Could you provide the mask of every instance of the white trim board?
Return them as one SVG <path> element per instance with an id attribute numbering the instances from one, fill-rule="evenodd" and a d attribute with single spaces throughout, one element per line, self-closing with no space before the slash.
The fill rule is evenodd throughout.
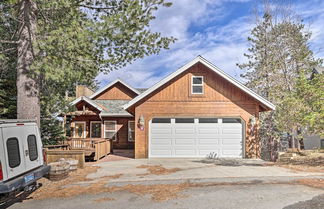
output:
<path id="1" fill-rule="evenodd" d="M 90 95 L 89 98 L 92 99 L 103 92 L 107 89 L 109 88 L 118 82 L 119 82 L 125 86 L 129 89 L 131 90 L 138 95 L 141 93 L 135 89 L 120 79 L 116 79 L 116 80 L 110 83 L 94 93 L 95 94 Z"/>
<path id="2" fill-rule="evenodd" d="M 129 141 L 130 137 L 131 132 L 133 132 L 135 133 L 135 129 L 136 129 L 135 125 L 135 121 L 133 120 L 129 120 L 128 123 L 128 137 L 127 138 L 128 142 L 134 142 L 135 140 L 136 139 L 130 140 Z M 130 126 L 130 122 L 131 124 L 133 121 L 134 125 L 134 130 L 131 130 Z"/>
<path id="3" fill-rule="evenodd" d="M 187 70 L 194 65 L 199 62 L 203 64 L 210 69 L 216 73 L 221 76 L 226 80 L 242 90 L 243 91 L 257 100 L 269 108 L 273 110 L 275 110 L 275 105 L 271 103 L 271 102 L 264 98 L 245 86 L 240 82 L 224 72 L 201 56 L 199 56 L 194 59 L 185 65 L 180 68 L 176 71 L 163 79 L 144 92 L 133 99 L 123 106 L 125 110 L 126 109 L 127 109 L 135 104 L 163 85 L 180 74 Z"/>
<path id="4" fill-rule="evenodd" d="M 75 105 L 81 101 L 85 101 L 86 102 L 100 111 L 103 111 L 103 108 L 102 108 L 88 98 L 84 96 L 82 96 L 76 99 L 69 104 L 74 105 Z"/>

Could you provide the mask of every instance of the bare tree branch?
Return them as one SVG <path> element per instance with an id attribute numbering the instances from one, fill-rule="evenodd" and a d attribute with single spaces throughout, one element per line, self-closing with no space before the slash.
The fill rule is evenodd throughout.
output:
<path id="1" fill-rule="evenodd" d="M 16 48 L 8 48 L 10 49 L 6 49 L 2 51 L 0 51 L 0 55 L 1 54 L 12 51 L 16 50 Z"/>
<path id="2" fill-rule="evenodd" d="M 0 43 L 4 43 L 13 44 L 18 44 L 18 41 L 14 41 L 4 40 L 0 40 Z"/>
<path id="3" fill-rule="evenodd" d="M 76 6 L 84 7 L 89 9 L 100 10 L 113 9 L 117 7 L 97 7 L 81 4 L 80 4 Z"/>

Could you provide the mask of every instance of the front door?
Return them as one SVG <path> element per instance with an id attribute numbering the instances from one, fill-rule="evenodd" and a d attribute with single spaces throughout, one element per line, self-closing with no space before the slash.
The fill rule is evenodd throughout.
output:
<path id="1" fill-rule="evenodd" d="M 86 136 L 85 126 L 85 122 L 75 122 L 75 125 L 74 138 L 85 138 Z"/>

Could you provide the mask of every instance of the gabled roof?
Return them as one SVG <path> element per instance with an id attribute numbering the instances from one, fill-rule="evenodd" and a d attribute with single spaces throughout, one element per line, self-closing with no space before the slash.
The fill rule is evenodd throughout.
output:
<path id="1" fill-rule="evenodd" d="M 89 104 L 95 108 L 100 111 L 100 116 L 121 117 L 133 117 L 131 114 L 126 111 L 123 107 L 129 100 L 92 100 L 84 96 L 82 96 L 71 102 L 71 105 L 75 105 L 82 101 L 84 101 Z"/>
<path id="2" fill-rule="evenodd" d="M 90 96 L 88 97 L 91 99 L 92 99 L 97 96 L 103 92 L 107 89 L 114 85 L 115 84 L 119 82 L 120 83 L 127 87 L 127 88 L 131 90 L 138 95 L 141 93 L 136 89 L 132 87 L 123 81 L 119 79 L 116 79 L 116 80 L 108 84 Z"/>
<path id="3" fill-rule="evenodd" d="M 87 102 L 89 104 L 95 108 L 100 111 L 101 111 L 105 110 L 97 104 L 92 100 L 84 96 L 82 96 L 78 98 L 71 102 L 71 105 L 75 105 L 80 102 L 83 101 Z"/>
<path id="4" fill-rule="evenodd" d="M 199 62 L 203 64 L 226 80 L 234 85 L 263 104 L 267 107 L 273 110 L 275 109 L 275 105 L 271 103 L 271 102 L 264 98 L 245 86 L 240 82 L 224 72 L 201 56 L 199 56 L 194 59 L 185 65 L 183 66 L 173 73 L 166 77 L 144 92 L 128 102 L 123 108 L 127 109 L 135 104 L 166 83 L 180 74 L 187 70 L 194 65 Z"/>

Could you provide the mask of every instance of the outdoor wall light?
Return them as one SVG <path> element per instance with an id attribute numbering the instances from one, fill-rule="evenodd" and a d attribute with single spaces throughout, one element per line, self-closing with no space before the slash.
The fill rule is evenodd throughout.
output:
<path id="1" fill-rule="evenodd" d="M 144 129 L 145 122 L 144 117 L 145 116 L 141 115 L 138 120 L 138 126 L 141 131 L 145 130 Z"/>
<path id="2" fill-rule="evenodd" d="M 250 123 L 253 128 L 256 124 L 256 118 L 253 116 L 251 116 L 250 119 Z"/>

